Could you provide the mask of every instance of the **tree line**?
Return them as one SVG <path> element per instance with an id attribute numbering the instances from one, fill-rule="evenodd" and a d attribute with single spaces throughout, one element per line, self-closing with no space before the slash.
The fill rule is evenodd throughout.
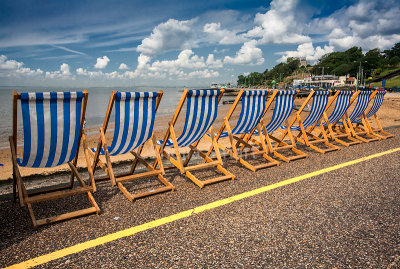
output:
<path id="1" fill-rule="evenodd" d="M 330 74 L 339 76 L 343 76 L 347 75 L 356 77 L 361 69 L 364 77 L 379 76 L 385 70 L 394 68 L 400 64 L 400 43 L 396 43 L 391 49 L 382 51 L 377 48 L 371 50 L 363 54 L 361 47 L 353 47 L 343 52 L 334 52 L 323 55 L 314 66 L 300 67 L 300 63 L 299 59 L 293 58 L 288 58 L 286 63 L 279 63 L 270 70 L 266 69 L 263 73 L 253 72 L 246 76 L 242 75 L 238 75 L 237 85 L 266 85 L 270 86 L 273 82 L 277 83 L 290 80 L 290 77 L 296 73 L 310 74 Z"/>

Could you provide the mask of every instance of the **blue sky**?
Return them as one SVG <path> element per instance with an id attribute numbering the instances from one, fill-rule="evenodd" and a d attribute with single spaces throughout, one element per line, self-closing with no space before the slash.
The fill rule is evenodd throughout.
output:
<path id="1" fill-rule="evenodd" d="M 16 0 L 2 0 L 0 4 L 0 85 L 81 87 L 104 86 L 206 86 L 213 82 L 224 82 L 235 81 L 238 75 L 254 71 L 263 72 L 289 57 L 304 56 L 312 63 L 326 53 L 345 50 L 353 46 L 360 46 L 365 51 L 375 48 L 388 49 L 400 40 L 400 24 L 398 20 L 400 5 L 399 0 L 354 0 L 323 1 L 319 0 L 284 0 L 262 1 L 249 0 L 217 1 L 110 1 L 98 0 L 94 1 Z"/>

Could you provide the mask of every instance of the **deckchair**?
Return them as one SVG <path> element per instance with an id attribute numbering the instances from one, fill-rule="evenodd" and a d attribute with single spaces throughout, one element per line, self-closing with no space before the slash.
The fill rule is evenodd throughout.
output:
<path id="1" fill-rule="evenodd" d="M 155 152 L 157 160 L 161 160 L 159 152 L 155 147 L 156 142 L 153 133 L 154 122 L 157 109 L 162 98 L 163 92 L 118 92 L 112 91 L 103 126 L 100 130 L 100 137 L 97 148 L 92 148 L 91 153 L 93 160 L 92 168 L 94 172 L 98 164 L 106 174 L 106 176 L 95 178 L 96 182 L 110 179 L 112 186 L 116 185 L 131 202 L 137 199 L 163 192 L 174 190 L 174 186 L 164 178 L 164 171 L 162 162 L 158 162 L 158 166 L 149 164 L 141 155 L 144 145 L 148 140 L 151 147 Z M 147 177 L 157 177 L 160 182 L 166 186 L 133 194 L 130 193 L 123 184 L 123 182 L 144 178 Z M 134 158 L 129 172 L 114 174 L 110 156 L 116 156 L 130 152 Z M 113 138 L 110 147 L 105 136 L 113 107 L 115 111 L 115 125 Z M 135 173 L 138 162 L 144 165 L 149 171 Z M 105 162 L 101 161 L 100 155 L 105 156 Z"/>
<path id="2" fill-rule="evenodd" d="M 218 109 L 218 104 L 223 94 L 224 90 L 191 90 L 185 89 L 165 136 L 163 140 L 157 141 L 161 147 L 161 151 L 164 157 L 167 159 L 177 168 L 198 186 L 201 188 L 208 184 L 215 183 L 223 180 L 234 179 L 235 176 L 222 167 L 222 160 L 214 135 L 211 125 L 212 125 L 216 118 Z M 209 130 L 211 137 L 213 149 L 218 159 L 215 161 L 197 148 L 201 139 L 206 135 Z M 191 172 L 198 170 L 204 169 L 214 167 L 224 175 L 222 176 L 204 180 L 199 179 Z M 175 129 L 175 124 L 183 107 L 186 100 L 186 116 L 182 133 L 177 139 Z M 205 163 L 188 166 L 194 152 L 197 152 Z M 180 149 L 188 146 L 190 149 L 185 161 L 182 160 Z M 177 159 L 165 151 L 165 147 L 172 147 Z"/>
<path id="3" fill-rule="evenodd" d="M 87 150 L 85 152 L 89 175 L 89 183 L 86 184 L 76 168 L 81 140 L 86 144 L 85 135 L 83 131 L 88 94 L 86 90 L 82 92 L 49 92 L 21 93 L 13 92 L 13 135 L 9 137 L 13 168 L 14 202 L 18 194 L 19 201 L 21 206 L 27 206 L 35 230 L 38 226 L 88 214 L 101 212 L 91 193 L 96 190 Z M 68 164 L 71 170 L 70 182 L 65 186 L 48 188 L 44 190 L 27 190 L 23 182 L 19 167 L 46 168 L 58 166 Z M 41 219 L 36 219 L 32 205 L 40 202 L 58 199 L 79 194 L 86 194 L 91 205 L 89 208 L 75 211 Z M 22 158 L 17 158 L 17 112 L 18 100 L 20 100 L 22 112 L 24 141 L 24 148 Z M 76 177 L 80 185 L 79 187 L 74 186 L 74 177 Z"/>
<path id="4" fill-rule="evenodd" d="M 375 95 L 377 91 L 372 91 L 368 89 L 360 89 L 356 104 L 354 107 L 350 116 L 346 112 L 344 121 L 337 122 L 337 126 L 347 125 L 351 132 L 352 136 L 359 140 L 364 142 L 368 142 L 380 140 L 380 138 L 369 133 L 368 131 L 364 132 L 357 132 L 353 127 L 353 123 L 358 119 L 362 119 L 363 116 L 367 108 L 370 101 Z M 360 136 L 364 134 L 364 137 Z"/>
<path id="5" fill-rule="evenodd" d="M 329 97 L 332 91 L 321 90 L 323 91 L 318 91 L 312 90 L 300 108 L 291 121 L 288 126 L 283 127 L 285 130 L 284 135 L 289 129 L 294 132 L 298 132 L 298 134 L 294 136 L 297 141 L 317 151 L 317 152 L 324 153 L 341 149 L 334 144 L 329 143 L 327 135 L 324 129 L 322 129 L 322 138 L 313 133 L 316 124 L 322 124 L 323 120 L 323 114 L 327 106 Z M 307 116 L 303 121 L 301 118 L 301 114 L 309 103 L 312 97 L 312 103 L 311 108 Z M 321 143 L 327 147 L 322 148 L 316 145 Z M 294 125 L 297 121 L 298 125 Z"/>
<path id="6" fill-rule="evenodd" d="M 370 101 L 373 97 L 374 98 L 373 104 L 372 105 L 370 109 L 366 114 L 364 113 L 361 119 L 357 119 L 352 123 L 355 124 L 354 129 L 355 129 L 360 133 L 359 129 L 362 132 L 367 132 L 373 135 L 382 139 L 385 139 L 389 138 L 394 137 L 394 135 L 384 131 L 380 123 L 377 115 L 376 114 L 383 102 L 386 91 L 384 90 L 378 89 L 374 97 L 371 93 Z M 372 116 L 374 117 L 376 124 L 377 128 L 372 127 L 369 121 L 368 121 Z"/>
<path id="7" fill-rule="evenodd" d="M 287 129 L 287 132 L 279 132 L 282 134 L 279 138 L 274 133 L 284 126 L 288 126 L 288 119 L 293 109 L 294 100 L 298 92 L 297 90 L 275 90 L 266 105 L 266 110 L 268 110 L 274 100 L 275 104 L 272 117 L 269 123 L 264 127 L 263 125 L 262 131 L 265 136 L 269 151 L 282 160 L 288 162 L 294 160 L 308 157 L 308 155 L 296 148 L 296 144 L 290 129 Z M 261 145 L 258 141 L 251 137 L 253 133 L 246 136 L 246 141 L 250 140 L 260 146 Z M 290 156 L 286 156 L 281 153 L 282 150 L 290 150 L 294 155 Z M 289 138 L 290 142 L 289 143 L 285 142 L 285 138 Z M 254 130 L 254 134 L 258 134 L 258 130 Z M 272 141 L 277 142 L 273 147 Z"/>
<path id="8" fill-rule="evenodd" d="M 353 94 L 352 90 L 338 90 L 331 100 L 329 102 L 325 110 L 324 115 L 324 121 L 322 125 L 318 124 L 317 125 L 320 129 L 319 137 L 322 137 L 324 131 L 327 131 L 328 138 L 337 142 L 347 147 L 351 145 L 362 143 L 361 141 L 353 137 L 352 136 L 351 131 L 347 125 L 343 125 L 343 129 L 335 128 L 336 123 L 345 118 L 347 110 L 358 95 L 359 91 Z M 327 111 L 335 101 L 335 106 L 328 118 Z"/>
<path id="9" fill-rule="evenodd" d="M 255 171 L 259 169 L 277 165 L 280 163 L 266 154 L 268 154 L 268 149 L 261 131 L 263 127 L 261 120 L 266 111 L 266 99 L 269 94 L 269 90 L 240 90 L 227 115 L 224 119 L 224 121 L 216 136 L 216 140 L 219 148 L 238 161 L 250 170 Z M 256 147 L 243 139 L 246 135 L 256 128 L 258 131 L 258 142 L 263 146 L 259 147 Z M 241 112 L 235 128 L 231 129 L 229 121 L 237 106 L 240 100 L 242 101 Z M 259 165 L 250 164 L 246 158 L 251 155 L 254 157 L 255 155 L 262 156 L 267 163 L 263 163 Z M 219 138 L 228 137 L 231 145 L 231 150 L 219 142 Z M 238 146 L 240 146 L 244 144 L 244 149 L 249 149 L 248 151 L 238 150 Z M 209 156 L 212 150 L 212 146 L 206 155 Z M 224 132 L 225 128 L 227 131 Z"/>

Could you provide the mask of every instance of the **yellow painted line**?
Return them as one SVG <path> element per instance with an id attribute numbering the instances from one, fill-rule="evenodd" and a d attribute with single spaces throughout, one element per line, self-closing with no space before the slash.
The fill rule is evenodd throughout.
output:
<path id="1" fill-rule="evenodd" d="M 196 214 L 222 206 L 246 198 L 250 197 L 278 188 L 304 180 L 316 176 L 336 170 L 362 162 L 386 155 L 395 152 L 400 151 L 400 147 L 390 150 L 368 156 L 323 169 L 303 175 L 289 179 L 237 195 L 201 206 L 166 217 L 152 221 L 117 232 L 88 241 L 41 256 L 11 266 L 6 268 L 28 268 L 43 264 L 60 258 L 86 250 L 112 241 L 133 235 L 137 233 L 151 229 L 171 222 L 189 217 L 194 214 Z"/>

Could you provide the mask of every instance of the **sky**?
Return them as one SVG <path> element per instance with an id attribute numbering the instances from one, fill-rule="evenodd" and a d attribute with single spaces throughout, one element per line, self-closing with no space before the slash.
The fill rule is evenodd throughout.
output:
<path id="1" fill-rule="evenodd" d="M 388 49 L 400 41 L 400 24 L 398 20 L 400 12 L 400 1 L 396 0 L 277 0 L 267 1 L 245 0 L 221 1 L 136 0 L 130 1 L 76 0 L 1 0 L 0 5 L 0 86 L 57 86 L 61 87 L 134 86 L 208 86 L 214 82 L 224 83 L 236 81 L 238 75 L 270 69 L 280 62 L 285 62 L 288 57 L 305 57 L 314 64 L 322 55 L 336 51 L 343 51 L 354 46 L 362 47 L 364 52 L 375 48 Z"/>

